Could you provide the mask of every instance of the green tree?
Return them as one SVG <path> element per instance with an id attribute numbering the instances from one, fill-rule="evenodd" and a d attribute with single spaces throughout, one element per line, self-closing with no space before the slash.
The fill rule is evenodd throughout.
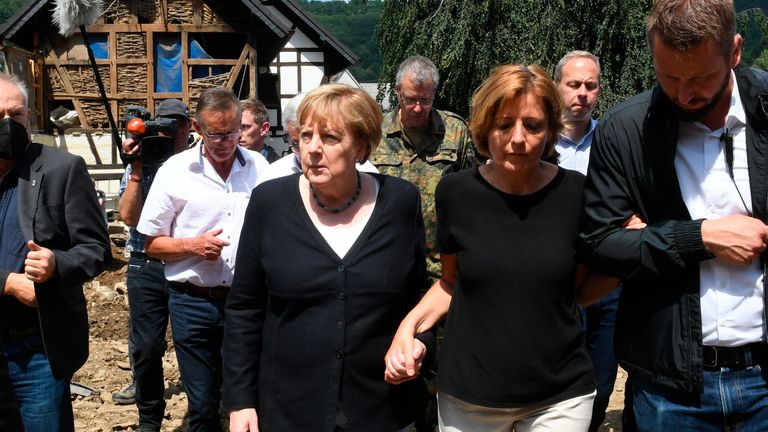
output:
<path id="1" fill-rule="evenodd" d="M 466 116 L 473 91 L 489 74 L 492 68 L 504 63 L 540 64 L 552 72 L 557 61 L 568 51 L 576 49 L 589 50 L 601 58 L 604 88 L 600 107 L 607 107 L 650 86 L 653 81 L 651 62 L 645 38 L 644 22 L 653 0 L 486 0 L 477 2 L 458 0 L 389 0 L 384 3 L 376 33 L 382 55 L 379 97 L 396 100 L 392 90 L 397 66 L 407 56 L 421 54 L 433 60 L 440 71 L 442 84 L 438 90 L 437 107 L 450 110 Z"/>
<path id="2" fill-rule="evenodd" d="M 761 54 L 752 64 L 755 67 L 768 71 L 768 49 L 764 49 Z"/>
<path id="3" fill-rule="evenodd" d="M 10 17 L 27 1 L 23 0 L 3 0 L 0 4 L 0 24 L 4 23 Z"/>
<path id="4" fill-rule="evenodd" d="M 378 72 L 381 59 L 374 35 L 374 30 L 379 19 L 382 7 L 382 0 L 353 0 L 348 3 L 341 1 L 322 2 L 318 1 L 301 2 L 301 6 L 323 25 L 331 33 L 360 57 L 360 63 L 350 68 L 351 71 L 359 82 L 375 82 L 378 77 Z"/>

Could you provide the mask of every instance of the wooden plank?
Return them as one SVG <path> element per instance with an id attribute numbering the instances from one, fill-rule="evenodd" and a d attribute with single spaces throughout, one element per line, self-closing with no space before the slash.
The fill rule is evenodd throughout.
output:
<path id="1" fill-rule="evenodd" d="M 225 65 L 234 66 L 238 66 L 242 67 L 242 63 L 243 53 L 241 53 L 241 57 L 237 60 L 233 59 L 188 59 L 187 64 L 191 66 L 216 66 Z M 247 46 L 244 50 L 244 54 L 248 55 Z"/>
<path id="2" fill-rule="evenodd" d="M 101 96 L 96 93 L 80 93 L 58 92 L 50 94 L 50 97 L 57 100 L 67 100 L 73 98 L 78 98 L 84 100 L 100 100 Z M 133 99 L 142 99 L 140 100 L 148 99 L 148 93 L 142 92 L 121 92 L 113 95 L 114 99 L 118 100 Z M 153 93 L 154 98 L 158 99 L 177 98 L 181 98 L 183 94 L 182 92 L 162 92 L 162 93 Z"/>
<path id="3" fill-rule="evenodd" d="M 189 84 L 191 73 L 190 74 L 189 57 L 189 35 L 187 31 L 181 31 L 182 54 L 181 63 L 182 77 L 182 82 L 183 102 L 189 105 Z"/>
<path id="4" fill-rule="evenodd" d="M 244 46 L 239 58 L 236 64 L 230 71 L 229 78 L 227 82 L 226 87 L 233 89 L 235 83 L 239 74 L 243 67 L 248 57 L 249 51 L 249 45 L 246 43 Z"/>
<path id="5" fill-rule="evenodd" d="M 192 21 L 193 25 L 197 26 L 201 26 L 203 21 L 202 12 L 203 9 L 201 0 L 192 0 L 193 13 L 193 17 Z"/>
<path id="6" fill-rule="evenodd" d="M 249 57 L 249 78 L 250 88 L 249 97 L 258 99 L 258 84 L 257 55 L 257 51 L 254 44 L 250 44 L 249 48 L 250 52 Z"/>
<path id="7" fill-rule="evenodd" d="M 207 32 L 216 33 L 235 33 L 234 29 L 230 26 L 225 24 L 207 24 L 203 25 L 185 24 L 164 24 L 160 23 L 142 24 L 120 23 L 112 24 L 95 24 L 87 27 L 88 33 L 106 33 L 113 30 L 119 32 L 145 32 L 149 31 L 162 32 L 180 32 L 185 31 L 203 33 Z"/>
<path id="8" fill-rule="evenodd" d="M 150 31 L 146 33 L 146 41 L 147 45 L 146 49 L 147 55 L 146 71 L 147 75 L 146 80 L 146 87 L 145 91 L 152 101 L 152 106 L 154 109 L 154 99 L 158 96 L 155 92 L 155 85 L 154 68 L 155 62 L 154 39 L 154 31 Z"/>
<path id="9" fill-rule="evenodd" d="M 110 108 L 113 114 L 113 117 L 119 122 L 117 118 L 118 109 L 116 100 L 114 100 L 114 96 L 118 91 L 118 75 L 117 66 L 115 62 L 117 58 L 117 36 L 114 30 L 108 34 L 109 55 L 110 61 L 109 69 L 110 89 L 108 97 L 109 97 L 111 101 Z"/>
<path id="10" fill-rule="evenodd" d="M 49 41 L 46 44 L 46 50 L 48 51 L 48 55 L 55 67 L 62 81 L 64 87 L 68 94 L 75 94 L 67 71 L 61 64 L 58 57 L 52 47 Z M 81 126 L 85 129 L 90 129 L 90 126 L 79 99 L 76 95 L 72 97 L 72 102 L 80 121 Z"/>

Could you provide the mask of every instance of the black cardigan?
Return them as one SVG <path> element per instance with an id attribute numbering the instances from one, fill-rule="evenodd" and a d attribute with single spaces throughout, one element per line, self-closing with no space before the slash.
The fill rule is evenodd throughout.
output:
<path id="1" fill-rule="evenodd" d="M 600 120 L 594 138 L 585 190 L 585 207 L 581 255 L 593 270 L 624 279 L 616 320 L 616 353 L 623 368 L 649 381 L 671 388 L 700 393 L 703 389 L 699 262 L 713 257 L 706 249 L 701 238 L 701 220 L 691 220 L 681 194 L 674 164 L 678 134 L 679 114 L 675 106 L 657 85 L 653 90 L 636 96 L 614 107 Z M 747 116 L 746 137 L 751 196 L 754 216 L 765 221 L 768 178 L 768 74 L 740 65 L 734 69 L 742 102 Z M 623 221 L 637 212 L 649 226 L 641 230 L 622 230 Z"/>
<path id="2" fill-rule="evenodd" d="M 417 189 L 410 183 L 394 177 L 377 175 L 380 186 L 375 207 L 368 223 L 344 259 L 339 259 L 314 226 L 302 204 L 298 188 L 299 174 L 268 181 L 256 188 L 250 200 L 240 240 L 234 279 L 227 301 L 224 347 L 224 405 L 228 410 L 256 406 L 261 431 L 333 431 L 340 402 L 348 419 L 348 430 L 393 432 L 411 423 L 422 410 L 425 390 L 421 379 L 395 386 L 383 382 L 384 356 L 401 320 L 418 301 L 420 292 L 426 285 L 424 231 Z"/>

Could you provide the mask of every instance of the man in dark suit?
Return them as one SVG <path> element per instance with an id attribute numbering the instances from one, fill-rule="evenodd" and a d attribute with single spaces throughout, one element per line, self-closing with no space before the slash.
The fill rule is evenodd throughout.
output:
<path id="1" fill-rule="evenodd" d="M 88 357 L 88 320 L 82 284 L 100 273 L 110 253 L 107 231 L 83 158 L 31 142 L 27 90 L 23 83 L 13 76 L 0 74 L 0 340 L 2 381 L 10 381 L 14 394 L 4 394 L 0 399 L 16 404 L 26 431 L 60 430 L 65 431 L 75 430 L 68 383 L 74 372 L 82 366 Z"/>

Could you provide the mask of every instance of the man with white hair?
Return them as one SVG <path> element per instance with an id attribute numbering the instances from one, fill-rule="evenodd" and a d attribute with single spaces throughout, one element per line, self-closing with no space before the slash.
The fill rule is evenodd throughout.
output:
<path id="1" fill-rule="evenodd" d="M 84 159 L 63 151 L 31 142 L 27 87 L 15 77 L 0 73 L 0 352 L 0 385 L 3 393 L 0 397 L 0 431 L 74 431 L 74 424 L 69 385 L 71 377 L 85 362 L 88 356 L 88 318 L 82 283 L 100 274 L 111 253 L 106 225 Z M 18 417 L 23 421 L 23 430 L 18 423 Z M 14 404 L 19 416 L 14 416 Z M 6 417 L 9 412 L 15 419 Z"/>

